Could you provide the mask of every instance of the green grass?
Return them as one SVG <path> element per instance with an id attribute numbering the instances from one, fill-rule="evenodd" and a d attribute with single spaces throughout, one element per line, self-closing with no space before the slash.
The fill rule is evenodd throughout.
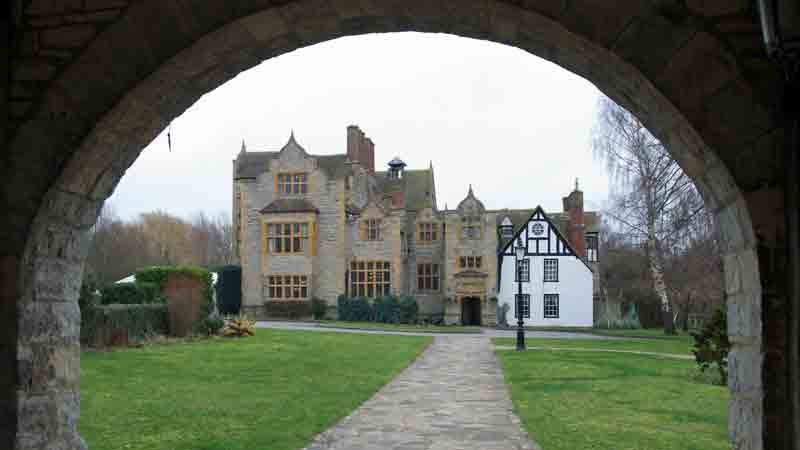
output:
<path id="1" fill-rule="evenodd" d="M 373 330 L 379 330 L 405 332 L 447 333 L 480 333 L 481 329 L 477 326 L 446 326 L 424 325 L 402 324 L 393 324 L 370 322 L 327 321 L 319 321 L 320 327 Z"/>
<path id="2" fill-rule="evenodd" d="M 663 328 L 618 329 L 608 329 L 588 327 L 525 327 L 526 330 L 534 331 L 563 332 L 582 333 L 605 336 L 656 339 L 679 340 L 691 340 L 691 335 L 679 329 L 677 335 L 665 335 Z"/>
<path id="3" fill-rule="evenodd" d="M 600 329 L 596 328 L 591 331 L 592 334 L 619 337 L 642 338 L 654 339 L 677 340 L 684 340 L 690 342 L 692 341 L 692 336 L 680 329 L 676 335 L 665 335 L 663 328 L 633 329 Z"/>
<path id="4" fill-rule="evenodd" d="M 529 352 L 497 351 L 511 393 L 515 410 L 532 439 L 545 450 L 719 450 L 729 448 L 727 437 L 728 392 L 725 387 L 692 382 L 688 374 L 692 369 L 694 362 L 628 354 L 584 352 Z"/>
<path id="5" fill-rule="evenodd" d="M 648 340 L 642 339 L 567 339 L 525 338 L 526 346 L 537 347 L 562 348 L 576 348 L 641 351 L 685 355 L 691 356 L 691 339 L 652 339 Z M 514 338 L 493 338 L 495 345 L 514 346 L 516 341 Z"/>
<path id="6" fill-rule="evenodd" d="M 357 407 L 413 360 L 431 340 L 427 337 L 399 336 L 368 336 L 350 334 L 298 332 L 259 329 L 255 337 L 243 339 L 218 339 L 193 343 L 151 346 L 139 349 L 83 354 L 81 364 L 81 416 L 78 429 L 92 450 L 274 450 L 303 448 L 315 434 L 328 428 Z"/>

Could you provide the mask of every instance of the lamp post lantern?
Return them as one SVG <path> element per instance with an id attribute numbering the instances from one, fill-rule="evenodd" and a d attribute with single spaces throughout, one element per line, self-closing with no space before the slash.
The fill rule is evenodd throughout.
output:
<path id="1" fill-rule="evenodd" d="M 522 278 L 521 263 L 525 256 L 526 251 L 523 246 L 521 238 L 518 235 L 516 244 L 515 253 L 516 276 L 518 283 L 518 291 L 516 308 L 517 314 L 517 329 L 516 350 L 521 351 L 525 350 L 525 342 L 523 316 L 522 299 Z"/>

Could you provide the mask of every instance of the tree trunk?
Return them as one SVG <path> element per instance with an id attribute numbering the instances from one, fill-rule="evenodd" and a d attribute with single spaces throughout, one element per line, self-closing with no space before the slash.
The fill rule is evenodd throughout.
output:
<path id="1" fill-rule="evenodd" d="M 670 305 L 666 285 L 664 279 L 664 275 L 657 244 L 655 236 L 655 225 L 651 223 L 648 227 L 648 256 L 654 291 L 659 299 L 661 304 L 661 310 L 665 334 L 670 335 L 676 335 L 674 319 Z"/>

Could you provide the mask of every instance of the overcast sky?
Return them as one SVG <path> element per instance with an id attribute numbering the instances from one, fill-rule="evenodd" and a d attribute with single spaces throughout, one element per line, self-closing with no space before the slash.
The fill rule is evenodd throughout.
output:
<path id="1" fill-rule="evenodd" d="M 243 139 L 250 151 L 276 151 L 286 143 L 292 128 L 299 143 L 311 154 L 346 153 L 346 125 L 357 124 L 376 144 L 376 169 L 381 171 L 392 157 L 398 156 L 412 168 L 427 168 L 431 160 L 435 170 L 439 208 L 454 208 L 466 194 L 469 183 L 487 208 L 532 208 L 539 204 L 549 211 L 561 211 L 561 198 L 572 190 L 577 177 L 585 195 L 586 209 L 598 209 L 608 196 L 608 180 L 601 164 L 591 154 L 590 137 L 599 91 L 589 82 L 553 64 L 515 48 L 489 42 L 439 34 L 395 33 L 340 38 L 274 58 L 240 75 L 203 97 L 171 124 L 172 152 L 168 150 L 166 130 L 144 150 L 121 182 L 111 199 L 117 213 L 127 218 L 158 208 L 186 218 L 198 211 L 231 213 L 231 166 Z"/>

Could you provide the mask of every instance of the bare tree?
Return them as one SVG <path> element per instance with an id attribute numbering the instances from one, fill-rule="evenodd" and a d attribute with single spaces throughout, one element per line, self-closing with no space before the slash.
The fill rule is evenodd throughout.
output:
<path id="1" fill-rule="evenodd" d="M 593 146 L 596 155 L 605 162 L 613 180 L 615 193 L 613 211 L 606 211 L 606 216 L 614 221 L 635 241 L 640 241 L 646 252 L 652 288 L 660 302 L 665 333 L 670 334 L 675 333 L 674 317 L 664 272 L 664 255 L 679 244 L 685 231 L 703 209 L 703 204 L 693 184 L 663 146 L 644 126 L 636 117 L 606 97 L 602 97 L 599 102 L 598 119 L 594 129 Z"/>

